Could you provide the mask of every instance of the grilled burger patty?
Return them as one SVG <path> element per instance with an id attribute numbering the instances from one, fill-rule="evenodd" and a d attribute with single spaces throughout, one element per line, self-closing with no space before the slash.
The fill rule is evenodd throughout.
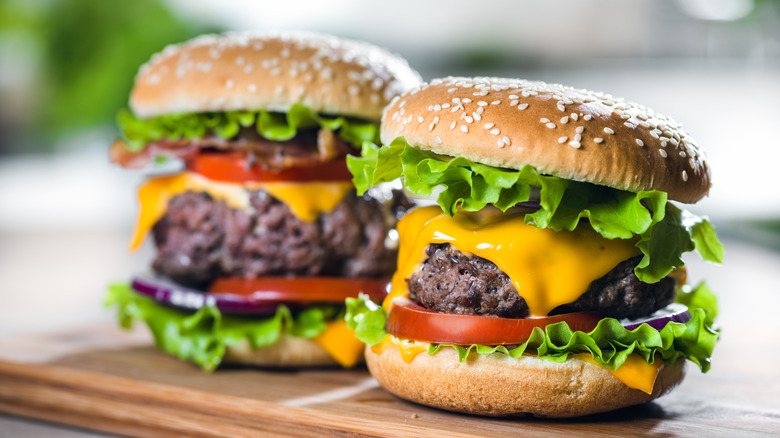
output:
<path id="1" fill-rule="evenodd" d="M 171 198 L 166 214 L 152 228 L 157 251 L 152 267 L 156 272 L 184 285 L 197 288 L 207 287 L 217 277 L 234 276 L 253 278 L 269 275 L 296 276 L 388 277 L 393 273 L 397 249 L 385 246 L 386 237 L 400 211 L 408 207 L 408 202 L 398 191 L 393 201 L 386 205 L 367 197 L 357 197 L 353 192 L 345 197 L 331 212 L 321 215 L 315 222 L 306 222 L 295 216 L 288 206 L 261 190 L 250 192 L 251 210 L 232 210 L 225 202 L 215 200 L 206 193 L 186 192 Z"/>
<path id="2" fill-rule="evenodd" d="M 468 314 L 516 318 L 529 317 L 529 310 L 525 301 L 517 292 L 508 276 L 493 263 L 481 257 L 466 255 L 449 244 L 430 244 L 426 250 L 427 259 L 419 271 L 412 275 L 408 282 L 410 297 L 426 308 L 445 313 Z M 555 308 L 550 315 L 580 311 L 593 311 L 608 317 L 621 318 L 635 318 L 649 314 L 670 304 L 675 298 L 676 280 L 669 276 L 656 283 L 650 284 L 639 281 L 632 270 L 640 262 L 641 255 L 622 262 L 601 278 L 591 283 L 588 290 L 575 302 Z"/>

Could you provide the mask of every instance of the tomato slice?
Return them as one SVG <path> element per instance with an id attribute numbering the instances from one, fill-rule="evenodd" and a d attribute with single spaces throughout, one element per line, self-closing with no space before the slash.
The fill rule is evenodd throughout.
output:
<path id="1" fill-rule="evenodd" d="M 266 277 L 254 279 L 249 279 L 238 277 L 229 277 L 216 279 L 207 292 L 215 295 L 228 294 L 239 296 L 248 301 L 255 302 L 264 302 L 277 304 L 290 303 L 305 305 L 313 303 L 342 303 L 347 297 L 357 297 L 359 293 L 366 293 L 374 302 L 381 302 L 386 295 L 388 280 L 361 278 L 315 277 L 296 278 L 284 277 Z"/>
<path id="2" fill-rule="evenodd" d="M 543 328 L 551 323 L 566 321 L 571 329 L 577 331 L 591 331 L 602 317 L 593 312 L 579 312 L 546 317 L 516 319 L 474 315 L 448 314 L 428 310 L 410 301 L 397 300 L 389 311 L 386 330 L 390 334 L 399 338 L 424 342 L 463 345 L 499 345 L 520 344 L 527 340 L 535 327 Z"/>
<path id="3" fill-rule="evenodd" d="M 211 180 L 236 183 L 251 182 L 307 181 L 348 181 L 353 178 L 346 165 L 346 161 L 343 157 L 328 161 L 307 166 L 294 167 L 277 170 L 264 168 L 257 164 L 249 165 L 248 155 L 243 152 L 218 152 L 214 153 L 200 153 L 187 160 L 187 168 Z"/>

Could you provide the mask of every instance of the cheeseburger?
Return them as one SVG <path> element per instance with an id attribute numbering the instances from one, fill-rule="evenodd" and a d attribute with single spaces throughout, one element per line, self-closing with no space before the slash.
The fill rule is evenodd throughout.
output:
<path id="1" fill-rule="evenodd" d="M 678 123 L 645 107 L 609 95 L 548 83 L 496 78 L 444 78 L 418 87 L 397 98 L 383 111 L 380 148 L 365 143 L 361 157 L 347 158 L 359 194 L 375 184 L 401 177 L 405 188 L 416 196 L 435 196 L 435 204 L 410 210 L 398 224 L 400 247 L 392 288 L 381 307 L 364 297 L 347 300 L 347 323 L 368 346 L 365 352 L 370 373 L 389 391 L 411 401 L 448 410 L 492 416 L 524 414 L 546 417 L 571 417 L 606 411 L 653 400 L 680 383 L 686 359 L 707 371 L 718 332 L 712 328 L 716 309 L 715 296 L 703 285 L 689 287 L 680 254 L 695 250 L 706 260 L 720 262 L 724 251 L 710 223 L 682 209 L 671 200 L 692 204 L 708 194 L 711 174 L 703 152 Z"/>
<path id="2" fill-rule="evenodd" d="M 130 248 L 135 249 L 150 235 L 157 250 L 152 265 L 154 274 L 111 286 L 107 303 L 117 307 L 123 327 L 142 320 L 149 327 L 159 348 L 210 371 L 224 362 L 274 366 L 354 365 L 362 355 L 363 346 L 344 325 L 344 298 L 364 292 L 381 302 L 395 265 L 397 242 L 392 239 L 397 215 L 407 206 L 404 197 L 379 192 L 377 197 L 356 196 L 344 157 L 359 152 L 362 142 L 378 142 L 380 113 L 393 97 L 421 82 L 419 75 L 402 59 L 370 44 L 310 33 L 231 34 L 203 36 L 165 49 L 140 68 L 130 99 L 130 110 L 119 115 L 123 136 L 111 146 L 111 160 L 125 167 L 152 169 L 139 191 L 140 210 Z"/>

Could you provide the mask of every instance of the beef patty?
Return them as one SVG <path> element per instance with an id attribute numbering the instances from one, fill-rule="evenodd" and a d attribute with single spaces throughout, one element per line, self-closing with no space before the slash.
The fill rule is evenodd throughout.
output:
<path id="1" fill-rule="evenodd" d="M 158 251 L 152 265 L 155 271 L 183 285 L 198 288 L 205 288 L 217 277 L 234 276 L 253 278 L 269 275 L 299 276 L 390 277 L 395 266 L 396 249 L 386 247 L 385 242 L 389 230 L 395 226 L 395 218 L 409 203 L 398 193 L 393 201 L 385 204 L 367 197 L 357 197 L 352 191 L 331 211 L 322 215 L 314 222 L 306 222 L 295 216 L 288 206 L 259 189 L 250 193 L 251 209 L 243 210 L 231 209 L 225 202 L 215 200 L 206 193 L 186 192 L 173 197 L 168 204 L 167 213 L 153 226 L 153 236 Z"/>
<path id="2" fill-rule="evenodd" d="M 408 281 L 410 297 L 426 308 L 446 313 L 484 315 L 512 318 L 529 317 L 529 310 L 525 301 L 517 292 L 508 276 L 489 260 L 475 256 L 467 256 L 449 244 L 430 244 L 426 250 L 427 259 L 418 272 L 414 273 Z M 560 306 L 552 311 L 551 315 L 580 311 L 594 311 L 604 316 L 618 318 L 635 318 L 647 315 L 670 304 L 675 298 L 676 280 L 669 276 L 656 283 L 642 283 L 632 271 L 641 259 L 641 255 L 622 262 L 601 278 L 591 283 L 587 291 L 574 302 Z"/>

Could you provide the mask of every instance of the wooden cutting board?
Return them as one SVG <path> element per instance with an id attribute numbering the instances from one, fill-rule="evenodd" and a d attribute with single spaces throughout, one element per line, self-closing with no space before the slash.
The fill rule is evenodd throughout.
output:
<path id="1" fill-rule="evenodd" d="M 722 363 L 705 376 L 690 366 L 688 378 L 675 392 L 655 402 L 610 413 L 572 420 L 545 420 L 533 418 L 485 418 L 449 413 L 405 402 L 383 391 L 364 369 L 349 370 L 277 371 L 250 369 L 222 369 L 210 375 L 155 350 L 147 334 L 141 329 L 128 333 L 108 326 L 54 335 L 0 340 L 0 411 L 18 415 L 124 435 L 172 437 L 275 436 L 489 436 L 496 437 L 529 434 L 536 436 L 728 436 L 780 435 L 780 393 L 777 351 L 767 354 L 751 373 L 734 373 L 733 366 L 745 367 L 736 348 L 732 357 L 715 357 Z"/>

